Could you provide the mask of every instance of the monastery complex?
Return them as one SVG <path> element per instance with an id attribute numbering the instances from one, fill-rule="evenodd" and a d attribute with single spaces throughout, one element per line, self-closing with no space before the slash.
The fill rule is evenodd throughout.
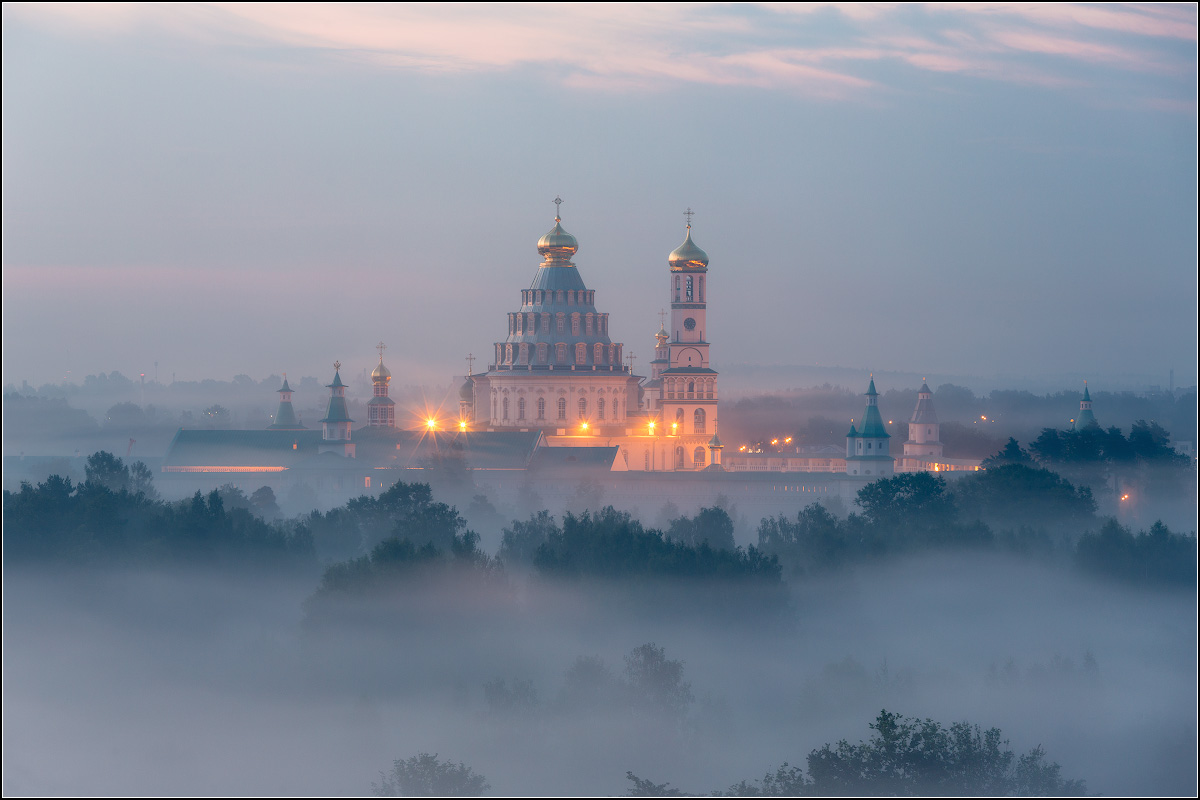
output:
<path id="1" fill-rule="evenodd" d="M 652 496 L 664 490 L 658 483 L 671 475 L 670 485 L 695 484 L 697 501 L 716 493 L 736 494 L 742 484 L 793 495 L 834 494 L 850 499 L 865 483 L 900 472 L 978 470 L 979 461 L 945 456 L 930 388 L 923 384 L 902 445 L 892 441 L 881 416 L 873 378 L 866 391 L 863 416 L 847 433 L 845 448 L 809 447 L 790 453 L 726 453 L 719 434 L 719 373 L 712 365 L 708 335 L 709 257 L 693 240 L 690 209 L 684 241 L 666 257 L 663 293 L 670 306 L 657 330 L 649 375 L 634 375 L 632 361 L 610 334 L 609 319 L 573 261 L 580 248 L 556 212 L 553 228 L 536 242 L 541 261 L 531 282 L 519 292 L 519 305 L 507 314 L 503 338 L 494 343 L 486 370 L 468 373 L 459 390 L 457 420 L 429 420 L 426 429 L 400 430 L 381 343 L 365 420 L 350 419 L 339 363 L 329 386 L 328 406 L 319 431 L 301 426 L 292 407 L 292 390 L 284 379 L 273 424 L 265 431 L 179 430 L 163 463 L 164 479 L 218 485 L 254 474 L 271 485 L 300 479 L 350 495 L 378 490 L 399 479 L 414 480 L 421 476 L 394 471 L 426 469 L 445 452 L 461 455 L 476 482 L 502 479 L 512 485 L 515 473 L 540 474 L 539 484 L 594 475 L 643 487 Z"/>

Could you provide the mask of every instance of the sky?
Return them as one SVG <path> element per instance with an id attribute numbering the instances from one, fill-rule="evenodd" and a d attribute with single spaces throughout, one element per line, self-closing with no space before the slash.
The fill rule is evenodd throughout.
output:
<path id="1" fill-rule="evenodd" d="M 561 195 L 563 226 L 581 242 L 576 262 L 611 330 L 645 370 L 668 290 L 667 254 L 684 239 L 684 209 L 694 209 L 694 240 L 710 254 L 709 330 L 714 366 L 807 365 L 976 376 L 1009 382 L 1121 388 L 1195 383 L 1197 352 L 1197 12 L 1193 5 L 472 5 L 23 5 L 3 5 L 3 382 L 40 384 L 109 371 L 191 380 L 279 374 L 330 376 L 336 359 L 348 375 L 373 367 L 382 340 L 388 365 L 401 383 L 449 384 L 474 352 L 480 370 L 537 269 L 536 239 L 553 226 L 554 198 Z"/>

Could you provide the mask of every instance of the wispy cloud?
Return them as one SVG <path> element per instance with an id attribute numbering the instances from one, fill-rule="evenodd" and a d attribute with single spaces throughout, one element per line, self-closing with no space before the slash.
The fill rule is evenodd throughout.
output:
<path id="1" fill-rule="evenodd" d="M 1088 84 L 1078 73 L 1088 69 L 1194 77 L 1196 66 L 1194 47 L 1186 53 L 1172 42 L 1196 42 L 1197 21 L 1195 6 L 1088 6 L 1045 4 L 860 5 L 815 3 L 798 5 L 639 4 L 573 5 L 351 5 L 257 4 L 4 6 L 4 15 L 89 35 L 183 37 L 204 45 L 290 47 L 393 69 L 460 72 L 508 70 L 539 65 L 549 77 L 580 88 L 652 90 L 682 83 L 769 88 L 832 99 L 860 97 L 889 88 L 875 65 L 884 60 L 917 71 L 1061 88 Z"/>

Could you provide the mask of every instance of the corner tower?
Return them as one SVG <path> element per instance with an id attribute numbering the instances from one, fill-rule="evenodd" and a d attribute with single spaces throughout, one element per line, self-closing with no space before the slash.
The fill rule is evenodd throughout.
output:
<path id="1" fill-rule="evenodd" d="M 1080 409 L 1077 417 L 1074 422 L 1074 431 L 1081 431 L 1090 427 L 1099 427 L 1098 423 L 1095 418 L 1092 408 L 1092 402 L 1087 385 L 1085 380 L 1085 389 L 1080 404 Z"/>
<path id="2" fill-rule="evenodd" d="M 918 393 L 918 401 L 908 425 L 908 439 L 903 446 L 903 456 L 924 456 L 938 458 L 943 457 L 943 446 L 940 440 L 940 426 L 933 406 L 932 393 L 925 381 Z"/>
<path id="3" fill-rule="evenodd" d="M 282 386 L 278 391 L 280 398 L 278 408 L 272 425 L 268 426 L 268 430 L 305 430 L 304 426 L 300 424 L 295 413 L 292 401 L 292 391 L 284 373 Z"/>
<path id="4" fill-rule="evenodd" d="M 693 213 L 689 208 L 685 215 L 688 219 L 685 241 L 668 256 L 671 327 L 667 331 L 666 352 L 667 364 L 657 375 L 662 381 L 660 410 L 663 433 L 676 437 L 674 469 L 703 469 L 707 464 L 708 439 L 718 431 L 717 408 L 717 372 L 711 368 L 706 324 L 707 278 L 709 258 L 692 240 L 690 219 Z"/>
<path id="5" fill-rule="evenodd" d="M 889 438 L 878 408 L 878 395 L 872 378 L 865 396 L 866 403 L 861 430 L 856 431 L 853 425 L 847 435 L 846 473 L 851 476 L 888 477 L 894 475 L 894 459 L 889 452 Z"/>
<path id="6" fill-rule="evenodd" d="M 340 378 L 340 362 L 335 362 L 335 376 L 331 384 L 326 387 L 330 389 L 330 396 L 326 414 L 322 421 L 322 442 L 318 449 L 319 453 L 331 452 L 348 457 L 354 457 L 354 446 L 351 442 L 351 426 L 353 421 L 349 416 L 345 396 L 345 385 Z"/>

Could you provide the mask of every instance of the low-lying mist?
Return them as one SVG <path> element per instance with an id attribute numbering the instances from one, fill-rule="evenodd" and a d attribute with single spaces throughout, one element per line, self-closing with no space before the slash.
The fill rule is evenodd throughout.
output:
<path id="1" fill-rule="evenodd" d="M 629 789 L 626 771 L 693 792 L 722 789 L 788 762 L 795 765 L 828 741 L 865 739 L 881 708 L 908 716 L 999 727 L 1018 753 L 1041 744 L 1066 777 L 1086 779 L 1089 793 L 1192 795 L 1196 789 L 1196 613 L 1194 592 L 1136 588 L 992 552 L 910 556 L 787 581 L 786 613 L 721 613 L 707 599 L 714 584 L 668 585 L 632 597 L 627 582 L 553 579 L 510 571 L 482 581 L 478 572 L 449 572 L 384 596 L 349 598 L 323 616 L 314 610 L 317 573 L 104 567 L 82 571 L 6 565 L 4 592 L 5 794 L 365 794 L 393 762 L 426 751 L 487 777 L 492 794 L 620 794 Z M 670 692 L 643 694 L 629 663 L 646 643 L 683 667 Z"/>

